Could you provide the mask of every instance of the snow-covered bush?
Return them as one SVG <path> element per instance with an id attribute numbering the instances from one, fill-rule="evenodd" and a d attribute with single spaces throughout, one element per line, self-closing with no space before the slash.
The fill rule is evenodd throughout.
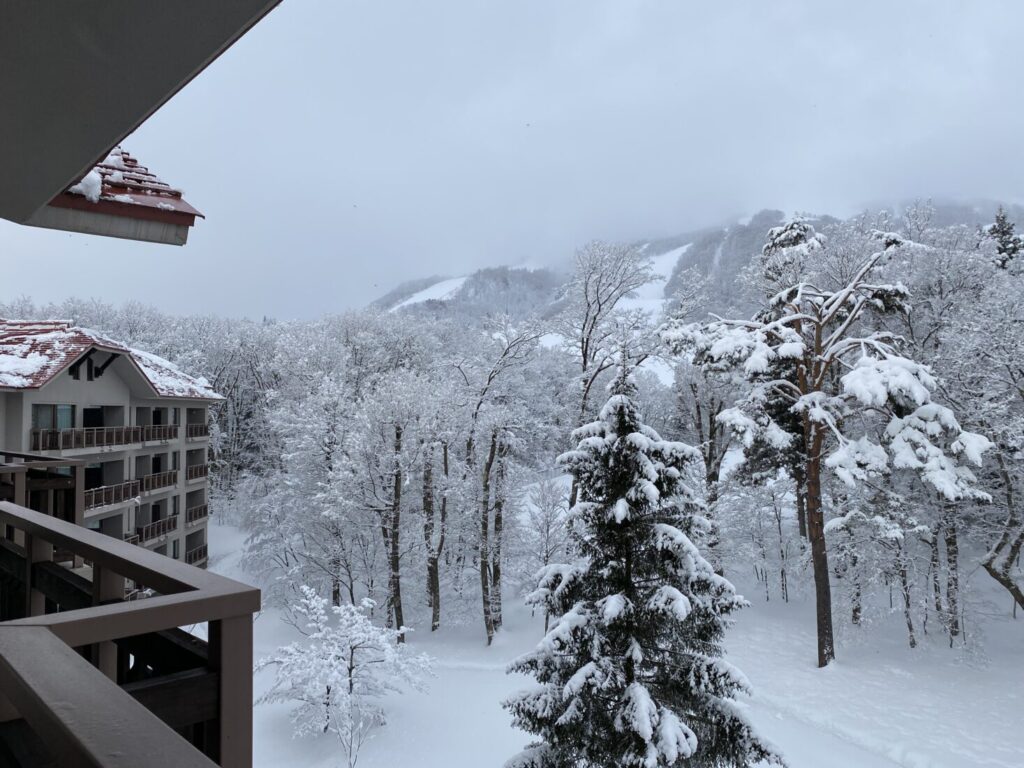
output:
<path id="1" fill-rule="evenodd" d="M 422 691 L 433 661 L 425 654 L 414 654 L 399 640 L 407 630 L 377 627 L 366 614 L 373 602 L 364 599 L 362 606 L 347 604 L 332 607 L 310 587 L 303 587 L 301 600 L 294 608 L 295 613 L 305 617 L 309 633 L 307 642 L 297 642 L 280 648 L 273 654 L 257 663 L 256 672 L 273 666 L 276 676 L 273 686 L 255 703 L 287 702 L 296 704 L 291 714 L 295 736 L 333 734 L 342 745 L 350 768 L 356 765 L 360 749 L 374 729 L 386 724 L 386 713 L 378 700 L 386 693 L 401 690 L 404 685 Z"/>

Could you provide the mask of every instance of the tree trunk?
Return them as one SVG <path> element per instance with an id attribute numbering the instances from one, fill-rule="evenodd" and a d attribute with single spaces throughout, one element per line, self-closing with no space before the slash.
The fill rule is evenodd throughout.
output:
<path id="1" fill-rule="evenodd" d="M 947 579 L 946 600 L 948 615 L 948 627 L 950 639 L 950 647 L 952 647 L 961 630 L 960 624 L 958 592 L 959 588 L 958 557 L 959 553 L 958 542 L 958 535 L 955 520 L 950 516 L 947 520 L 944 530 L 947 564 Z"/>
<path id="2" fill-rule="evenodd" d="M 440 614 L 439 553 L 434 543 L 435 519 L 433 476 L 434 444 L 424 447 L 422 479 L 423 535 L 427 555 L 426 582 L 427 604 L 432 610 L 431 631 L 435 631 L 439 628 Z"/>
<path id="3" fill-rule="evenodd" d="M 855 551 L 851 551 L 849 562 L 852 581 L 853 581 L 851 602 L 852 602 L 851 619 L 852 625 L 859 626 L 861 622 L 862 612 L 862 586 L 859 572 L 857 571 L 858 559 Z"/>
<path id="4" fill-rule="evenodd" d="M 489 536 L 490 510 L 490 478 L 497 447 L 497 434 L 495 430 L 492 434 L 488 456 L 482 470 L 481 479 L 479 561 L 481 585 L 483 617 L 488 646 L 492 643 L 495 629 L 493 621 L 490 588 L 491 584 L 490 565 L 490 540 Z"/>
<path id="5" fill-rule="evenodd" d="M 815 587 L 816 604 L 818 667 L 826 667 L 835 657 L 831 597 L 830 575 L 824 531 L 824 519 L 820 478 L 820 467 L 821 437 L 817 429 L 812 426 L 813 439 L 811 443 L 812 452 L 807 461 L 806 473 L 807 485 L 806 507 L 808 532 L 810 540 Z"/>
<path id="6" fill-rule="evenodd" d="M 390 515 L 389 556 L 389 599 L 394 617 L 395 627 L 399 629 L 404 626 L 400 574 L 400 558 L 401 554 L 399 533 L 401 520 L 402 471 L 400 457 L 402 446 L 402 427 L 396 424 L 394 435 L 394 457 L 392 506 Z M 404 635 L 398 635 L 398 642 L 404 642 Z"/>
<path id="7" fill-rule="evenodd" d="M 712 477 L 710 471 L 705 478 L 707 493 L 706 503 L 708 520 L 710 525 L 710 530 L 706 545 L 707 547 L 708 559 L 717 575 L 724 576 L 724 566 L 721 555 L 720 538 L 720 530 L 716 515 L 715 505 L 718 499 L 719 490 L 717 477 Z"/>
<path id="8" fill-rule="evenodd" d="M 340 563 L 337 557 L 332 557 L 330 561 L 332 596 L 332 604 L 335 606 L 341 606 L 341 596 L 342 586 L 339 573 L 341 568 Z"/>
<path id="9" fill-rule="evenodd" d="M 903 595 L 905 619 L 908 631 L 908 637 L 910 648 L 916 648 L 917 643 L 914 630 L 911 611 L 911 596 L 906 563 L 902 547 L 898 545 L 897 555 L 898 571 L 900 579 L 901 589 Z"/>
<path id="10" fill-rule="evenodd" d="M 776 505 L 776 515 L 777 531 L 779 539 L 780 573 L 780 588 L 782 599 L 788 603 L 787 562 L 786 550 L 781 521 L 782 518 L 781 511 Z"/>
<path id="11" fill-rule="evenodd" d="M 806 477 L 805 473 L 802 469 L 798 469 L 794 474 L 797 517 L 800 537 L 805 540 L 809 538 L 808 533 L 806 505 Z"/>
<path id="12" fill-rule="evenodd" d="M 491 578 L 490 598 L 492 623 L 496 632 L 502 625 L 502 590 L 501 573 L 503 522 L 503 514 L 505 501 L 506 461 L 507 448 L 503 442 L 499 449 L 496 465 L 496 479 L 494 491 L 494 508 L 493 535 L 490 548 L 491 556 L 490 574 Z"/>
<path id="13" fill-rule="evenodd" d="M 982 565 L 992 578 L 1009 592 L 1015 601 L 1015 608 L 1018 606 L 1024 609 L 1024 590 L 1013 578 L 1011 571 L 1014 561 L 1018 559 L 1024 544 L 1024 529 L 1017 513 L 1011 478 L 1006 468 L 1001 452 L 997 457 L 1007 505 L 1007 518 L 999 541 L 982 561 Z"/>
<path id="14" fill-rule="evenodd" d="M 939 548 L 939 526 L 936 526 L 932 531 L 929 542 L 930 548 L 930 553 L 929 568 L 931 579 L 931 584 L 932 600 L 937 619 L 940 623 L 944 621 L 945 611 L 943 604 L 939 573 L 941 568 Z"/>

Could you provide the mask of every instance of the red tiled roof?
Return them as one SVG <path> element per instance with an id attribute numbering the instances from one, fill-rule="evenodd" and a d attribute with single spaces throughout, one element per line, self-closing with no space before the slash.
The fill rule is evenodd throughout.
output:
<path id="1" fill-rule="evenodd" d="M 136 218 L 144 218 L 192 226 L 196 217 L 204 218 L 202 214 L 183 199 L 182 192 L 170 186 L 120 147 L 115 147 L 105 159 L 95 166 L 85 178 L 49 202 L 52 206 L 94 211 Z M 90 192 L 96 193 L 95 181 L 99 181 L 98 197 Z"/>
<path id="2" fill-rule="evenodd" d="M 189 376 L 168 361 L 151 354 L 131 348 L 98 333 L 63 321 L 11 321 L 0 319 L 0 389 L 39 389 L 93 348 L 127 356 L 159 397 L 212 400 L 223 399 L 204 380 Z"/>

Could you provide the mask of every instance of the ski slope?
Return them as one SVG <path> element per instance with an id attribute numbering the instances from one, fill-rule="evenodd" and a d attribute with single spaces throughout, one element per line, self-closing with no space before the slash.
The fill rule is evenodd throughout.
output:
<path id="1" fill-rule="evenodd" d="M 464 276 L 443 280 L 419 291 L 393 307 L 388 311 L 393 312 L 404 307 L 433 300 L 444 301 L 449 300 L 454 297 L 468 278 Z"/>
<path id="2" fill-rule="evenodd" d="M 667 302 L 665 292 L 667 285 L 680 258 L 685 254 L 692 244 L 688 244 L 651 258 L 652 271 L 655 277 L 653 281 L 636 290 L 635 295 L 621 300 L 618 306 L 624 310 L 640 309 L 651 314 L 653 318 L 658 319 L 664 311 Z"/>

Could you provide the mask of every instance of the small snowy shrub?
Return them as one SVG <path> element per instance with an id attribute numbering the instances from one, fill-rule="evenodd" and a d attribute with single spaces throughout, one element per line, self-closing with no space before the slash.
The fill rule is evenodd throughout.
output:
<path id="1" fill-rule="evenodd" d="M 298 616 L 305 617 L 309 641 L 280 647 L 273 655 L 258 662 L 256 671 L 275 666 L 275 684 L 255 703 L 296 702 L 291 714 L 295 737 L 333 733 L 342 744 L 350 767 L 356 766 L 359 751 L 373 730 L 386 722 L 385 711 L 377 701 L 386 693 L 401 690 L 403 684 L 418 690 L 424 690 L 424 680 L 431 672 L 432 660 L 424 654 L 414 654 L 398 639 L 408 630 L 377 627 L 366 614 L 374 602 L 365 599 L 359 607 L 349 604 L 332 607 L 310 587 L 303 585 L 301 600 L 292 608 Z"/>

